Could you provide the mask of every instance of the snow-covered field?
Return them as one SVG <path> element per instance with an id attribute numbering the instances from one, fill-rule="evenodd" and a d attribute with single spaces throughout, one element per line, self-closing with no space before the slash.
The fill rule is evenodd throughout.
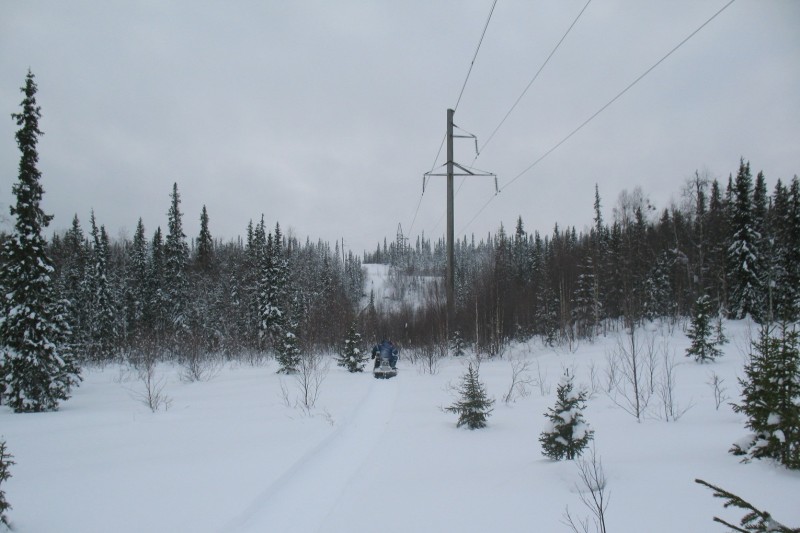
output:
<path id="1" fill-rule="evenodd" d="M 157 368 L 172 406 L 154 414 L 136 398 L 144 388 L 134 372 L 118 366 L 85 370 L 85 381 L 57 413 L 15 414 L 0 406 L 0 431 L 16 461 L 4 490 L 13 508 L 9 515 L 18 532 L 444 532 L 568 532 L 562 521 L 566 505 L 577 518 L 590 514 L 578 499 L 578 469 L 573 461 L 554 462 L 543 457 L 538 439 L 563 368 L 574 368 L 579 382 L 595 389 L 583 414 L 595 431 L 596 454 L 603 462 L 610 499 L 606 520 L 609 532 L 724 532 L 711 518 L 717 514 L 737 524 L 742 513 L 722 509 L 722 501 L 692 481 L 698 477 L 740 495 L 789 526 L 800 527 L 800 475 L 763 460 L 744 465 L 726 450 L 745 433 L 743 416 L 733 413 L 726 401 L 717 409 L 709 376 L 718 374 L 730 399 L 737 401 L 749 327 L 745 322 L 728 323 L 724 358 L 703 366 L 683 356 L 688 343 L 681 330 L 650 332 L 675 355 L 676 404 L 691 407 L 676 422 L 657 419 L 659 399 L 651 400 L 651 415 L 641 423 L 615 404 L 605 391 L 607 359 L 617 341 L 613 335 L 571 350 L 546 348 L 536 342 L 510 347 L 501 359 L 482 361 L 479 376 L 496 403 L 487 428 L 474 431 L 456 428 L 456 416 L 440 409 L 451 403 L 468 359 L 443 359 L 436 374 L 426 374 L 401 354 L 398 378 L 378 381 L 369 373 L 351 374 L 332 363 L 311 413 L 287 405 L 282 382 L 291 402 L 299 394 L 294 378 L 276 375 L 273 361 L 260 366 L 228 364 L 210 381 L 189 383 L 179 380 L 180 368 L 164 365 Z M 511 383 L 511 360 L 529 361 L 530 394 L 506 405 L 502 400 Z"/>

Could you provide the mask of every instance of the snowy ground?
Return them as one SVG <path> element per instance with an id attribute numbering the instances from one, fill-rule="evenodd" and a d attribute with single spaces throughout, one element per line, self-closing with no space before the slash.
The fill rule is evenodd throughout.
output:
<path id="1" fill-rule="evenodd" d="M 426 374 L 401 355 L 399 377 L 377 381 L 369 373 L 351 374 L 332 364 L 312 413 L 286 406 L 281 390 L 281 379 L 292 398 L 298 394 L 294 380 L 276 375 L 272 361 L 261 366 L 227 365 L 210 382 L 181 382 L 178 368 L 162 365 L 158 370 L 172 403 L 170 410 L 153 413 L 135 398 L 143 387 L 132 371 L 116 366 L 85 371 L 85 381 L 58 413 L 14 414 L 0 406 L 0 431 L 16 461 L 4 490 L 13 509 L 9 514 L 18 532 L 374 532 L 548 532 L 569 531 L 561 521 L 565 506 L 579 518 L 590 513 L 579 501 L 576 464 L 569 461 L 555 462 L 543 458 L 538 440 L 563 367 L 575 368 L 578 382 L 590 385 L 592 364 L 596 370 L 595 391 L 584 414 L 595 431 L 596 452 L 605 468 L 610 498 L 606 521 L 610 531 L 659 533 L 725 531 L 711 521 L 714 514 L 738 523 L 741 513 L 722 509 L 722 501 L 692 481 L 698 477 L 733 491 L 792 527 L 800 527 L 800 475 L 764 461 L 742 464 L 726 450 L 744 434 L 744 419 L 724 403 L 717 411 L 709 378 L 712 372 L 723 378 L 728 396 L 737 401 L 749 325 L 729 322 L 725 357 L 715 363 L 702 366 L 682 356 L 688 343 L 681 331 L 653 333 L 676 354 L 677 403 L 692 407 L 675 423 L 651 417 L 639 424 L 604 393 L 606 356 L 614 347 L 613 335 L 571 350 L 546 348 L 536 343 L 510 347 L 501 359 L 481 362 L 480 377 L 497 403 L 485 430 L 456 429 L 456 416 L 439 409 L 452 402 L 466 359 L 443 360 L 436 374 Z M 511 362 L 515 358 L 530 361 L 529 375 L 542 381 L 530 387 L 530 394 L 508 405 L 501 401 L 511 382 Z"/>
<path id="2" fill-rule="evenodd" d="M 368 304 L 370 293 L 374 295 L 374 301 L 376 308 L 380 311 L 390 312 L 399 310 L 403 304 L 408 304 L 415 308 L 422 306 L 426 300 L 428 291 L 433 289 L 434 283 L 444 281 L 434 276 L 399 276 L 389 265 L 375 264 L 363 264 L 367 274 L 366 294 L 361 303 L 362 308 Z"/>

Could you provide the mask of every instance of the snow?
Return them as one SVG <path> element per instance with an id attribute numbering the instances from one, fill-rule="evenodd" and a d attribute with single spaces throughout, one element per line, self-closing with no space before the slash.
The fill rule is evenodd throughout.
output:
<path id="1" fill-rule="evenodd" d="M 496 403 L 485 430 L 456 429 L 457 416 L 443 411 L 455 398 L 454 387 L 464 374 L 468 357 L 445 359 L 433 375 L 418 370 L 400 352 L 399 375 L 391 380 L 375 380 L 369 372 L 350 373 L 332 363 L 313 410 L 288 407 L 281 395 L 281 381 L 292 396 L 300 394 L 292 380 L 278 375 L 274 360 L 258 366 L 230 363 L 208 382 L 182 383 L 181 368 L 162 364 L 155 371 L 172 403 L 169 410 L 154 413 L 135 398 L 143 389 L 134 372 L 120 365 L 84 370 L 84 382 L 56 413 L 16 414 L 0 406 L 0 432 L 16 462 L 3 488 L 13 509 L 8 513 L 18 532 L 239 532 L 258 531 L 305 532 L 567 532 L 561 518 L 566 507 L 581 519 L 591 513 L 580 503 L 578 471 L 573 461 L 550 461 L 543 456 L 537 439 L 549 423 L 543 414 L 556 403 L 555 386 L 566 367 L 575 372 L 575 386 L 591 392 L 582 414 L 595 433 L 593 445 L 607 475 L 610 500 L 606 521 L 612 531 L 685 532 L 724 531 L 711 521 L 715 515 L 737 524 L 743 513 L 728 508 L 693 480 L 698 477 L 739 495 L 791 527 L 800 527 L 800 474 L 761 459 L 745 464 L 726 451 L 736 442 L 748 442 L 744 415 L 734 413 L 727 402 L 716 409 L 713 389 L 708 383 L 708 367 L 679 356 L 674 394 L 681 405 L 693 405 L 676 423 L 656 419 L 657 407 L 641 423 L 620 408 L 598 387 L 592 387 L 590 368 L 603 369 L 616 340 L 611 336 L 567 350 L 546 347 L 537 342 L 510 346 L 502 358 L 480 362 L 480 378 L 490 397 L 502 398 L 511 383 L 511 358 L 529 360 L 545 382 L 512 404 Z M 750 332 L 746 321 L 725 323 L 730 342 L 713 366 L 733 402 L 740 398 L 736 377 L 742 374 Z M 690 344 L 681 329 L 651 327 L 680 356 Z"/>

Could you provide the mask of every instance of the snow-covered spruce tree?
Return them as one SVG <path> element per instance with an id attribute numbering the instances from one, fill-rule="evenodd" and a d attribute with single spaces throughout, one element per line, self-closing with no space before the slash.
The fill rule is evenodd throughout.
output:
<path id="1" fill-rule="evenodd" d="M 460 330 L 454 330 L 450 343 L 450 348 L 452 355 L 456 357 L 460 357 L 464 355 L 467 347 L 467 344 L 462 335 Z"/>
<path id="2" fill-rule="evenodd" d="M 657 258 L 655 263 L 650 269 L 644 282 L 645 293 L 644 304 L 644 316 L 649 320 L 674 316 L 676 312 L 677 305 L 670 278 L 671 271 L 675 262 L 673 253 L 664 250 Z"/>
<path id="3" fill-rule="evenodd" d="M 687 335 L 692 342 L 686 353 L 687 357 L 694 356 L 696 361 L 703 363 L 711 361 L 723 354 L 717 345 L 715 326 L 712 322 L 712 303 L 709 295 L 703 295 L 698 298 L 696 302 L 691 324 Z"/>
<path id="4" fill-rule="evenodd" d="M 168 231 L 164 245 L 164 287 L 167 306 L 169 332 L 177 337 L 186 332 L 188 326 L 187 320 L 189 284 L 187 271 L 189 256 L 189 251 L 182 225 L 182 214 L 180 210 L 180 196 L 175 182 L 170 196 L 171 204 L 168 213 Z"/>
<path id="5" fill-rule="evenodd" d="M 93 210 L 90 219 L 92 241 L 93 245 L 89 253 L 90 263 L 86 271 L 90 305 L 89 310 L 90 321 L 88 325 L 89 336 L 88 355 L 94 361 L 107 360 L 112 357 L 117 338 L 117 317 L 109 279 L 109 240 L 103 225 L 98 229 Z"/>
<path id="6" fill-rule="evenodd" d="M 65 306 L 65 313 L 70 329 L 70 342 L 74 352 L 78 354 L 84 353 L 88 340 L 89 314 L 91 307 L 88 296 L 86 271 L 88 267 L 88 254 L 82 229 L 77 215 L 74 215 L 71 228 L 66 232 L 63 241 L 63 252 L 58 284 L 60 294 Z"/>
<path id="7" fill-rule="evenodd" d="M 774 326 L 762 326 L 758 341 L 753 343 L 753 351 L 750 355 L 750 361 L 745 367 L 745 378 L 739 380 L 742 390 L 742 402 L 733 406 L 734 411 L 746 414 L 748 418 L 746 425 L 753 433 L 733 446 L 730 451 L 736 455 L 746 455 L 745 461 L 754 458 L 772 458 L 791 469 L 800 469 L 800 334 L 795 327 L 783 324 L 778 337 Z"/>
<path id="8" fill-rule="evenodd" d="M 41 233 L 53 217 L 44 213 L 40 206 L 44 190 L 40 183 L 41 174 L 36 165 L 38 160 L 37 143 L 41 133 L 37 124 L 41 114 L 35 98 L 37 88 L 32 74 L 29 70 L 23 92 L 22 112 L 12 116 L 21 128 L 16 132 L 17 143 L 22 153 L 19 165 L 19 181 L 11 188 L 16 198 L 16 205 L 11 207 L 10 212 L 16 218 L 14 230 L 2 247 L 0 283 L 4 297 L 0 302 L 0 388 L 7 403 L 15 412 L 37 412 L 57 409 L 59 402 L 69 397 L 71 388 L 80 382 L 80 372 L 69 346 L 69 327 L 56 298 L 52 263 L 46 252 L 46 243 Z"/>
<path id="9" fill-rule="evenodd" d="M 749 314 L 757 321 L 761 319 L 763 305 L 761 275 L 762 258 L 758 247 L 761 237 L 756 228 L 752 205 L 753 186 L 749 163 L 741 160 L 733 191 L 734 196 L 731 208 L 731 226 L 732 236 L 728 250 L 728 258 L 730 266 L 730 318 L 740 319 Z"/>
<path id="10" fill-rule="evenodd" d="M 478 429 L 486 426 L 486 421 L 493 409 L 491 407 L 494 403 L 494 399 L 489 399 L 482 383 L 480 382 L 478 372 L 470 362 L 467 372 L 464 374 L 460 389 L 461 399 L 452 405 L 445 408 L 445 411 L 450 412 L 457 413 L 459 416 L 457 427 L 465 425 L 470 429 Z"/>
<path id="11" fill-rule="evenodd" d="M 203 273 L 209 273 L 214 264 L 214 243 L 209 228 L 209 218 L 206 206 L 203 205 L 200 218 L 200 232 L 197 241 L 197 247 L 195 261 L 195 265 L 198 270 Z"/>
<path id="12" fill-rule="evenodd" d="M 337 360 L 337 364 L 345 368 L 351 373 L 362 372 L 368 359 L 367 352 L 363 350 L 363 344 L 361 335 L 356 329 L 356 325 L 354 322 L 350 327 L 340 356 Z"/>
<path id="13" fill-rule="evenodd" d="M 585 407 L 587 393 L 584 389 L 574 390 L 573 377 L 567 369 L 563 375 L 557 387 L 557 399 L 555 407 L 549 409 L 545 415 L 548 419 L 547 425 L 541 434 L 539 440 L 542 445 L 542 450 L 544 455 L 553 459 L 560 460 L 564 458 L 571 460 L 579 457 L 593 438 L 593 432 L 584 420 L 582 411 Z"/>
<path id="14" fill-rule="evenodd" d="M 277 372 L 287 374 L 293 374 L 297 373 L 301 360 L 301 352 L 298 338 L 296 334 L 297 326 L 295 322 L 290 320 L 289 322 L 281 327 L 282 334 L 277 343 L 274 347 L 276 359 L 280 366 Z"/>
<path id="15" fill-rule="evenodd" d="M 277 226 L 274 240 L 271 233 L 267 236 L 264 253 L 259 254 L 258 259 L 260 263 L 257 302 L 260 337 L 276 348 L 283 338 L 284 328 L 286 324 L 288 307 L 286 302 L 288 269 L 283 253 L 281 235 Z"/>
<path id="16" fill-rule="evenodd" d="M 147 322 L 156 341 L 160 348 L 168 331 L 169 316 L 168 295 L 165 289 L 165 268 L 163 236 L 161 228 L 157 227 L 151 241 L 151 254 L 148 282 L 146 290 L 148 301 L 146 316 Z"/>
<path id="17" fill-rule="evenodd" d="M 124 296 L 126 316 L 126 334 L 136 342 L 144 333 L 145 325 L 150 307 L 148 303 L 149 266 L 148 262 L 149 257 L 144 225 L 141 218 L 139 218 L 131 246 L 127 247 L 126 252 L 125 292 Z"/>
<path id="18" fill-rule="evenodd" d="M 11 460 L 13 457 L 6 449 L 6 442 L 0 439 L 0 523 L 10 529 L 11 526 L 6 513 L 12 508 L 6 500 L 4 491 L 2 487 L 3 483 L 11 477 L 9 467 L 15 463 Z"/>
<path id="19" fill-rule="evenodd" d="M 277 373 L 295 374 L 300 370 L 304 355 L 301 346 L 300 337 L 302 328 L 301 324 L 305 313 L 304 303 L 298 294 L 294 294 L 286 312 L 282 313 L 277 324 L 281 333 L 274 338 L 280 341 L 273 346 L 276 359 L 280 366 Z"/>

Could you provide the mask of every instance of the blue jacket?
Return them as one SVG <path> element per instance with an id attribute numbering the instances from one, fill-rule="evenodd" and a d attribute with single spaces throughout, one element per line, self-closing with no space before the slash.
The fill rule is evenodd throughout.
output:
<path id="1" fill-rule="evenodd" d="M 388 359 L 392 356 L 397 356 L 398 350 L 393 343 L 387 340 L 385 340 L 380 343 L 374 346 L 372 350 L 373 355 L 380 353 L 382 358 Z"/>

